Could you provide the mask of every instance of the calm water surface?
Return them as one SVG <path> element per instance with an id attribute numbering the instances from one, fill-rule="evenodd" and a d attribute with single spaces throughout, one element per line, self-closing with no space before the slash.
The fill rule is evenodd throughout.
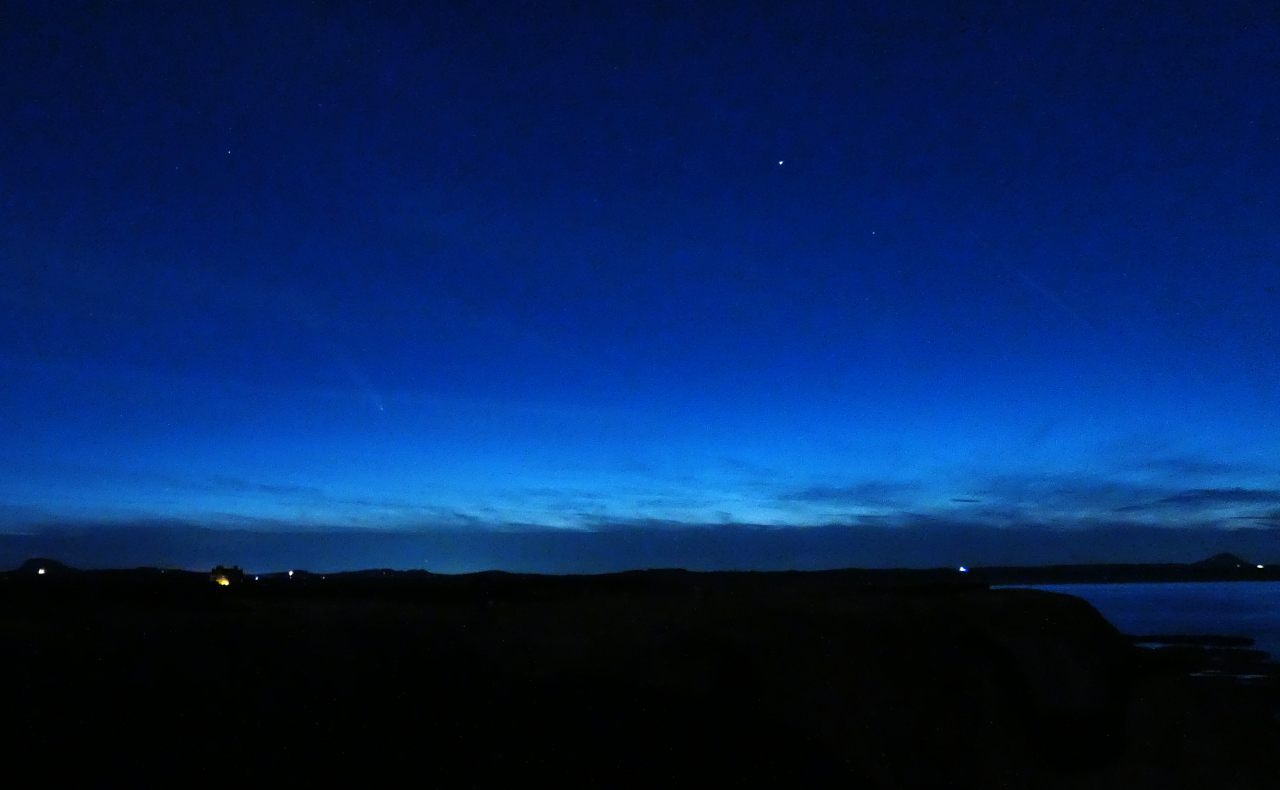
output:
<path id="1" fill-rule="evenodd" d="M 1211 634 L 1249 636 L 1256 640 L 1256 647 L 1271 653 L 1273 659 L 1280 658 L 1280 582 L 1210 582 L 1206 583 L 1169 583 L 1034 585 L 1033 588 L 1065 593 L 1085 599 L 1122 632 L 1129 634 Z"/>

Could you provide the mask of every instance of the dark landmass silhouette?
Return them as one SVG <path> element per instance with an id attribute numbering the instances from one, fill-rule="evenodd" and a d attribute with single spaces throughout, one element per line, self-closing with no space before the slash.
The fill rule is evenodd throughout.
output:
<path id="1" fill-rule="evenodd" d="M 490 572 L 459 576 L 381 569 L 342 573 L 194 571 L 168 569 L 78 570 L 41 558 L 0 576 L 0 670 L 9 681 L 4 713 L 17 732 L 5 744 L 10 770 L 56 765 L 61 775 L 185 782 L 204 772 L 227 782 L 310 784 L 394 780 L 438 786 L 478 786 L 513 780 L 602 785 L 778 784 L 840 787 L 1217 788 L 1280 787 L 1280 743 L 1274 665 L 1246 639 L 1197 635 L 1125 636 L 1080 598 L 1037 589 L 990 589 L 990 580 L 1052 569 L 868 570 L 766 573 L 698 573 L 670 570 L 559 577 Z M 1179 566 L 1188 573 L 1239 575 L 1243 568 Z"/>

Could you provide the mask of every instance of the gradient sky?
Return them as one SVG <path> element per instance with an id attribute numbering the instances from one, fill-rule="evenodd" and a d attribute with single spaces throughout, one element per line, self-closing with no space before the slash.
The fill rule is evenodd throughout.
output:
<path id="1" fill-rule="evenodd" d="M 802 567 L 1007 560 L 1143 559 L 1141 535 L 1151 536 L 1151 559 L 1239 541 L 1275 562 L 1280 551 L 1280 10 L 1263 3 L 903 3 L 215 3 L 2 3 L 0 13 L 0 530 L 9 536 L 79 535 L 83 549 L 110 529 L 116 558 L 163 564 L 197 544 L 237 556 L 246 535 L 288 535 L 260 564 L 557 570 L 633 567 Z M 533 533 L 542 553 L 459 558 L 460 548 Z M 683 529 L 700 537 L 660 556 L 625 549 L 627 535 L 670 541 Z M 583 534 L 611 534 L 611 560 L 583 559 Z M 799 528 L 821 531 L 802 559 L 777 547 Z"/>

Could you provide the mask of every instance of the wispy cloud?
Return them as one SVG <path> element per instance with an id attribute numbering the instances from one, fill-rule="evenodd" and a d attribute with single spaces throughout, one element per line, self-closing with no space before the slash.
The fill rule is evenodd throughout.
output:
<path id="1" fill-rule="evenodd" d="M 880 481 L 868 481 L 845 486 L 814 486 L 778 495 L 779 501 L 824 504 L 881 507 L 905 504 L 920 487 L 916 484 Z"/>
<path id="2" fill-rule="evenodd" d="M 1256 515 L 1242 516 L 1236 516 L 1237 520 L 1256 522 L 1259 526 L 1280 527 L 1280 509 L 1275 509 L 1270 511 Z"/>
<path id="3" fill-rule="evenodd" d="M 1115 508 L 1116 513 L 1175 513 L 1207 516 L 1221 515 L 1223 510 L 1244 509 L 1280 502 L 1280 490 L 1236 487 L 1232 488 L 1208 488 L 1184 490 Z M 1254 517 L 1254 513 L 1244 512 L 1227 517 L 1231 518 Z"/>
<path id="4" fill-rule="evenodd" d="M 1189 507 L 1200 507 L 1220 505 L 1265 503 L 1280 502 L 1280 489 L 1216 488 L 1214 489 L 1199 489 L 1184 491 L 1157 501 L 1156 505 L 1167 504 Z"/>
<path id="5" fill-rule="evenodd" d="M 396 498 L 349 496 L 332 493 L 319 486 L 272 483 L 216 474 L 206 478 L 183 478 L 174 476 L 146 474 L 144 478 L 161 483 L 170 491 L 249 497 L 255 499 L 262 499 L 283 504 L 358 510 L 409 511 L 447 517 L 452 512 L 449 508 L 437 505 L 418 503 Z"/>
<path id="6" fill-rule="evenodd" d="M 24 532 L 31 524 L 49 520 L 49 513 L 41 508 L 27 505 L 0 502 L 0 531 L 14 533 Z"/>
<path id="7" fill-rule="evenodd" d="M 916 511 L 943 518 L 956 518 L 972 524 L 1005 525 L 1057 524 L 1062 525 L 1157 523 L 1181 526 L 1193 524 L 1226 526 L 1235 517 L 1255 517 L 1258 506 L 1280 503 L 1280 489 L 1242 487 L 1178 487 L 1113 479 L 1101 474 L 1094 476 L 1083 475 L 1001 476 L 966 487 L 966 491 L 948 499 L 948 504 Z M 1180 464 L 1178 468 L 1199 468 Z"/>
<path id="8" fill-rule="evenodd" d="M 223 476 L 213 476 L 206 485 L 202 486 L 198 483 L 186 483 L 204 490 L 238 493 L 259 494 L 320 499 L 326 499 L 324 491 L 320 487 L 297 485 L 264 483 Z"/>
<path id="9" fill-rule="evenodd" d="M 417 528 L 508 529 L 512 524 L 553 529 L 599 529 L 618 524 L 727 525 L 744 522 L 811 527 L 832 524 L 872 525 L 962 523 L 971 527 L 1160 525 L 1184 527 L 1195 525 L 1237 528 L 1250 524 L 1275 524 L 1280 507 L 1280 488 L 1259 483 L 1255 466 L 1165 456 L 1125 468 L 1101 467 L 1096 474 L 1030 474 L 924 480 L 852 479 L 831 476 L 769 479 L 748 464 L 724 463 L 723 467 L 748 472 L 742 476 L 624 479 L 559 475 L 529 481 L 530 485 L 479 489 L 440 500 L 394 490 L 365 492 L 278 478 L 228 474 L 180 474 L 123 468 L 55 467 L 18 472 L 37 481 L 54 480 L 68 493 L 58 514 L 77 517 L 171 517 L 231 523 L 234 513 L 266 528 L 328 524 L 362 528 L 413 529 Z M 22 488 L 14 484 L 4 497 L 15 506 L 0 507 L 0 528 L 12 530 L 47 521 L 50 514 L 15 505 L 35 500 Z"/>
<path id="10" fill-rule="evenodd" d="M 1063 524 L 1090 519 L 1113 517 L 1116 509 L 1168 495 L 1169 489 L 1116 481 L 1101 477 L 1078 475 L 1005 475 L 969 481 L 954 494 L 937 504 L 919 503 L 912 511 L 946 519 L 957 519 L 969 524 L 999 526 L 1039 524 Z"/>
<path id="11" fill-rule="evenodd" d="M 1165 475 L 1176 478 L 1209 478 L 1230 475 L 1239 475 L 1257 473 L 1265 470 L 1260 464 L 1249 462 L 1228 462 L 1185 456 L 1187 457 L 1169 457 L 1144 460 L 1124 466 L 1126 470 L 1145 472 Z"/>

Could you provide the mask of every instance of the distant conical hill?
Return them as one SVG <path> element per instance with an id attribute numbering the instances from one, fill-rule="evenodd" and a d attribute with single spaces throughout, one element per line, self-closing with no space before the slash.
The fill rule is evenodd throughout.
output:
<path id="1" fill-rule="evenodd" d="M 1247 561 L 1233 554 L 1224 552 L 1205 559 L 1191 564 L 1198 567 L 1215 568 L 1237 568 L 1249 565 Z"/>
<path id="2" fill-rule="evenodd" d="M 72 568 L 58 561 L 45 558 L 32 558 L 23 563 L 16 572 L 23 575 L 69 574 L 78 572 L 78 569 Z"/>

